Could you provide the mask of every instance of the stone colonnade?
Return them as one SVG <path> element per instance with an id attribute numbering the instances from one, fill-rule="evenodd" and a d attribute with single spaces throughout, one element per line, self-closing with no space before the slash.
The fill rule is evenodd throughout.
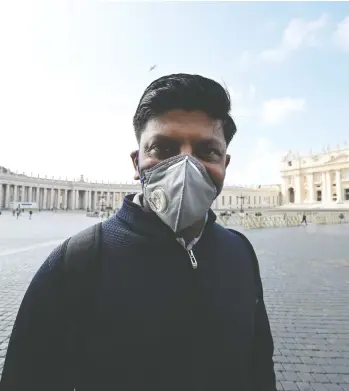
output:
<path id="1" fill-rule="evenodd" d="M 126 195 L 138 192 L 138 186 L 134 185 L 127 186 L 127 191 L 116 189 L 92 189 L 74 188 L 59 186 L 54 186 L 53 182 L 51 187 L 46 185 L 34 186 L 23 184 L 19 184 L 5 183 L 0 179 L 0 209 L 5 209 L 10 208 L 11 202 L 20 203 L 35 203 L 38 209 L 45 210 L 57 209 L 68 210 L 77 210 L 81 209 L 86 210 L 96 210 L 100 208 L 102 198 L 104 208 L 109 207 L 115 209 L 120 208 Z M 131 192 L 130 187 L 134 188 Z"/>

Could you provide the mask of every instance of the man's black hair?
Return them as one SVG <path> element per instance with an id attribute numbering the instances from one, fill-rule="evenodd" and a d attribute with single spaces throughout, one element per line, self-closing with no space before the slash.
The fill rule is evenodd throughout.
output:
<path id="1" fill-rule="evenodd" d="M 139 141 L 148 121 L 153 118 L 164 114 L 172 110 L 181 109 L 189 112 L 194 111 L 199 111 L 203 112 L 213 119 L 222 121 L 225 140 L 227 145 L 229 144 L 236 132 L 236 126 L 230 114 L 231 106 L 230 97 L 228 92 L 222 85 L 211 79 L 199 75 L 183 74 L 171 74 L 160 78 L 154 81 L 147 87 L 140 100 L 135 114 L 133 118 L 133 124 L 137 140 Z"/>

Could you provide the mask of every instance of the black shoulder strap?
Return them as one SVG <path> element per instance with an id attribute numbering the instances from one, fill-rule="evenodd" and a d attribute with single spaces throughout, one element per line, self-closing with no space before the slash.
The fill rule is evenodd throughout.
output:
<path id="1" fill-rule="evenodd" d="M 84 264 L 84 269 L 88 263 L 93 262 L 95 259 L 94 255 L 97 254 L 100 246 L 100 237 L 101 223 L 99 223 L 89 227 L 68 239 L 64 242 L 62 247 L 62 251 L 64 258 L 64 262 L 65 272 L 69 272 L 77 267 L 80 268 L 82 263 Z"/>
<path id="2" fill-rule="evenodd" d="M 83 331 L 87 329 L 89 322 L 91 306 L 95 297 L 101 261 L 101 222 L 86 229 L 66 240 L 62 246 L 62 255 L 64 258 L 63 266 L 64 270 L 64 285 L 66 312 L 66 325 L 65 336 L 67 363 L 69 360 L 69 372 L 65 375 L 75 378 L 77 371 L 76 366 L 83 351 L 84 344 Z"/>
<path id="3" fill-rule="evenodd" d="M 256 292 L 256 296 L 257 304 L 259 300 L 263 299 L 263 290 L 261 281 L 259 265 L 257 257 L 252 245 L 245 235 L 244 236 L 241 232 L 231 229 L 227 229 L 231 232 L 239 236 L 246 244 L 250 252 L 253 265 L 255 281 Z"/>
<path id="4" fill-rule="evenodd" d="M 64 276 L 66 292 L 69 301 L 74 301 L 80 305 L 82 305 L 89 295 L 91 295 L 94 287 L 100 262 L 101 223 L 98 223 L 84 230 L 65 241 L 63 245 L 62 251 L 64 258 Z"/>

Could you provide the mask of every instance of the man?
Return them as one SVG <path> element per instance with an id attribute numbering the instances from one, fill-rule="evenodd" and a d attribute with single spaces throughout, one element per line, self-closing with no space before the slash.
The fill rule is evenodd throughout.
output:
<path id="1" fill-rule="evenodd" d="M 127 196 L 121 209 L 102 224 L 95 272 L 87 284 L 87 261 L 83 259 L 78 269 L 65 269 L 62 245 L 52 252 L 34 278 L 21 305 L 9 346 L 3 374 L 3 391 L 85 390 L 218 391 L 276 391 L 272 357 L 273 343 L 263 298 L 258 266 L 252 246 L 243 235 L 225 229 L 217 224 L 210 206 L 222 189 L 226 170 L 230 159 L 226 149 L 236 131 L 230 112 L 229 96 L 222 86 L 214 81 L 197 75 L 176 74 L 159 78 L 147 88 L 140 100 L 133 122 L 139 149 L 131 154 L 136 177 L 142 184 L 141 194 Z M 78 278 L 74 286 L 77 294 L 84 290 L 83 282 L 89 286 L 89 296 L 78 299 L 73 311 L 69 312 L 73 296 L 65 300 L 64 287 L 72 272 Z"/>
<path id="2" fill-rule="evenodd" d="M 304 222 L 306 226 L 307 224 L 308 226 L 307 222 L 307 217 L 305 212 L 303 212 L 302 221 L 301 222 L 301 226 Z"/>

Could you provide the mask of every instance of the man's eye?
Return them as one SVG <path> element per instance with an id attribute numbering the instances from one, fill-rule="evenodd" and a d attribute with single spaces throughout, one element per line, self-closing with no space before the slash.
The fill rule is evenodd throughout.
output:
<path id="1" fill-rule="evenodd" d="M 168 146 L 157 145 L 153 145 L 150 150 L 151 152 L 152 153 L 156 155 L 160 158 L 166 157 L 168 156 L 170 157 L 173 152 L 173 148 L 172 148 Z"/>
<path id="2" fill-rule="evenodd" d="M 212 148 L 205 148 L 202 152 L 202 154 L 203 156 L 212 158 L 216 157 L 216 158 L 221 156 L 222 155 L 220 151 L 218 149 Z"/>

